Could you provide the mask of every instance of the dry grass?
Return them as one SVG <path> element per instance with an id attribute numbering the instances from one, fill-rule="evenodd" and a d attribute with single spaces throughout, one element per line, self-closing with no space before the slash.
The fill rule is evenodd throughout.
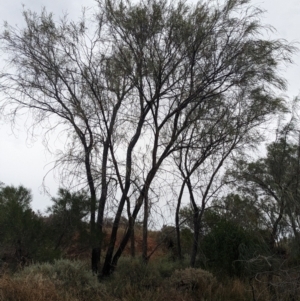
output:
<path id="1" fill-rule="evenodd" d="M 272 275 L 274 276 L 269 279 L 267 274 L 262 275 L 258 275 L 255 280 L 252 281 L 253 291 L 255 296 L 255 300 L 259 301 L 270 300 L 290 301 L 291 300 L 296 301 L 300 301 L 300 277 L 299 273 L 294 273 L 290 274 L 286 270 L 285 273 L 279 276 Z M 269 285 L 267 284 L 272 283 Z"/>
<path id="2" fill-rule="evenodd" d="M 252 300 L 252 296 L 251 289 L 250 285 L 247 284 L 238 279 L 232 279 L 234 280 L 229 280 L 224 283 L 219 283 L 219 284 L 216 288 L 213 294 L 214 296 L 213 300 L 226 301 L 248 301 Z"/>
<path id="3" fill-rule="evenodd" d="M 185 269 L 176 270 L 173 274 L 169 279 L 169 285 L 171 288 L 175 288 L 179 291 L 188 291 L 192 293 L 197 296 L 201 300 L 211 300 L 213 289 L 217 285 L 216 278 L 212 274 L 207 271 L 200 269 L 187 268 Z"/>
<path id="4" fill-rule="evenodd" d="M 3 301 L 57 301 L 62 300 L 58 294 L 54 284 L 50 280 L 45 278 L 41 275 L 38 277 L 28 277 L 19 279 L 15 279 L 5 275 L 0 278 L 0 300 Z"/>

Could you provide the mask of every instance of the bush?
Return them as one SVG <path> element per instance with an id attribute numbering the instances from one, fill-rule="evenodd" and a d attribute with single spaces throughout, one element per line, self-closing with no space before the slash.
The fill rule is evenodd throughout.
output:
<path id="1" fill-rule="evenodd" d="M 93 276 L 92 273 L 84 262 L 80 261 L 73 261 L 62 259 L 60 260 L 55 260 L 53 264 L 45 263 L 41 264 L 37 264 L 27 267 L 21 272 L 16 276 L 20 279 L 23 279 L 29 277 L 34 281 L 36 281 L 41 278 L 50 280 L 55 286 L 59 291 L 75 296 L 79 297 L 85 300 L 92 300 L 98 295 L 106 295 L 105 291 L 105 287 L 99 283 L 97 277 Z"/>
<path id="2" fill-rule="evenodd" d="M 159 274 L 162 278 L 169 278 L 175 271 L 176 270 L 183 269 L 189 266 L 189 258 L 187 257 L 180 261 L 176 261 L 172 260 L 167 256 L 155 260 L 155 262 L 151 262 L 152 265 L 158 270 Z"/>
<path id="3" fill-rule="evenodd" d="M 178 290 L 192 290 L 197 291 L 199 298 L 210 298 L 211 296 L 212 287 L 217 284 L 215 277 L 209 272 L 201 269 L 188 268 L 184 269 L 175 271 L 170 278 L 169 281 L 171 288 L 175 288 Z"/>
<path id="4" fill-rule="evenodd" d="M 221 218 L 204 238 L 202 242 L 202 248 L 206 261 L 205 266 L 213 271 L 218 277 L 222 278 L 226 276 L 234 277 L 235 276 L 241 277 L 245 272 L 245 267 L 242 262 L 253 257 L 255 253 L 259 250 L 260 245 L 257 239 L 252 233 L 248 232 L 232 222 Z"/>
<path id="5" fill-rule="evenodd" d="M 154 267 L 152 263 L 145 264 L 141 259 L 125 257 L 119 261 L 118 266 L 113 276 L 115 280 L 116 279 L 120 278 L 123 282 L 125 278 L 131 285 L 151 287 L 159 285 L 161 278 L 158 271 Z"/>

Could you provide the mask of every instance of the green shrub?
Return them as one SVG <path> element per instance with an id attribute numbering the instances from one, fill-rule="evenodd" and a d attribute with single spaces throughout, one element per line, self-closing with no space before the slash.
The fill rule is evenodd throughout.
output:
<path id="1" fill-rule="evenodd" d="M 259 243 L 252 233 L 248 232 L 232 222 L 221 218 L 204 238 L 201 245 L 206 261 L 205 266 L 214 272 L 214 274 L 221 278 L 228 276 L 232 277 L 236 276 L 241 277 L 245 272 L 245 267 L 243 262 L 255 256 L 256 252 L 260 250 L 260 245 Z"/>
<path id="2" fill-rule="evenodd" d="M 106 293 L 104 284 L 99 283 L 97 277 L 93 276 L 87 265 L 82 261 L 73 261 L 62 259 L 60 260 L 55 260 L 53 264 L 47 263 L 39 264 L 35 264 L 25 268 L 22 272 L 18 273 L 17 277 L 22 278 L 30 277 L 33 279 L 38 279 L 41 277 L 48 279 L 52 282 L 59 291 L 82 298 L 85 300 L 89 300 L 98 295 L 105 295 Z"/>
<path id="3" fill-rule="evenodd" d="M 158 270 L 159 274 L 162 278 L 168 278 L 173 274 L 175 270 L 183 269 L 189 266 L 189 258 L 187 258 L 187 257 L 180 261 L 176 260 L 178 261 L 171 260 L 168 256 L 154 260 L 156 261 L 150 263 Z"/>
<path id="4" fill-rule="evenodd" d="M 114 283 L 115 287 L 119 286 L 123 287 L 126 284 L 131 286 L 135 286 L 147 288 L 156 287 L 160 284 L 161 278 L 158 270 L 154 266 L 151 262 L 147 264 L 144 263 L 141 258 L 124 257 L 120 259 L 116 270 L 112 276 L 112 280 Z"/>

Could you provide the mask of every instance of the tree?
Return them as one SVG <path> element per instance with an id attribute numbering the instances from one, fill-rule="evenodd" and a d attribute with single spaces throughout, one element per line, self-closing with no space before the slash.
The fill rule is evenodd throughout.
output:
<path id="1" fill-rule="evenodd" d="M 180 257 L 180 241 L 179 218 L 180 209 L 183 192 L 186 186 L 190 198 L 190 202 L 193 213 L 193 222 L 194 244 L 191 256 L 191 266 L 195 265 L 196 256 L 199 243 L 199 235 L 201 228 L 201 224 L 207 205 L 216 195 L 220 191 L 222 187 L 221 175 L 224 171 L 224 165 L 233 157 L 258 144 L 262 137 L 256 127 L 267 117 L 265 113 L 253 108 L 253 103 L 245 102 L 242 96 L 230 100 L 230 104 L 222 100 L 222 96 L 212 104 L 218 108 L 204 110 L 209 114 L 204 120 L 197 120 L 190 125 L 183 133 L 185 139 L 177 153 L 173 153 L 173 159 L 179 171 L 182 182 L 178 198 L 175 219 L 177 235 L 177 243 Z"/>
<path id="2" fill-rule="evenodd" d="M 2 242 L 5 244 L 5 242 L 10 244 L 14 247 L 16 251 L 21 248 L 22 241 L 27 237 L 26 233 L 27 227 L 26 223 L 29 223 L 31 218 L 33 214 L 30 208 L 30 203 L 32 200 L 31 192 L 23 186 L 16 187 L 10 186 L 3 186 L 0 190 L 0 213 L 1 227 L 0 234 Z"/>
<path id="3" fill-rule="evenodd" d="M 191 266 L 194 267 L 199 243 L 199 235 L 203 216 L 208 203 L 220 189 L 222 184 L 218 182 L 217 177 L 221 170 L 225 162 L 232 153 L 243 145 L 253 143 L 257 136 L 249 133 L 250 128 L 254 125 L 248 120 L 241 120 L 249 109 L 244 105 L 244 110 L 240 110 L 234 117 L 231 110 L 226 112 L 225 106 L 222 116 L 216 115 L 218 119 L 214 120 L 214 116 L 210 117 L 208 125 L 204 123 L 200 126 L 197 124 L 190 133 L 185 133 L 191 135 L 189 139 L 191 143 L 179 151 L 179 158 L 175 158 L 176 165 L 178 166 L 183 182 L 180 193 L 181 197 L 185 184 L 187 187 L 193 212 L 193 223 L 194 243 L 191 255 Z M 180 251 L 179 223 L 180 199 L 178 201 L 176 213 L 177 242 L 179 251 Z M 232 100 L 231 106 L 239 106 L 239 100 L 235 105 Z M 255 119 L 259 118 L 260 112 L 259 112 Z M 199 197 L 199 203 L 196 201 Z"/>
<path id="4" fill-rule="evenodd" d="M 276 141 L 267 145 L 267 155 L 253 162 L 248 162 L 244 160 L 238 160 L 234 169 L 228 172 L 228 177 L 238 185 L 241 193 L 255 200 L 256 206 L 261 211 L 263 219 L 260 227 L 266 234 L 264 238 L 268 249 L 266 253 L 268 257 L 260 256 L 248 260 L 248 264 L 251 271 L 256 271 L 256 276 L 262 271 L 267 277 L 269 291 L 272 296 L 276 296 L 276 285 L 273 280 L 274 276 L 281 275 L 284 266 L 284 273 L 288 274 L 294 273 L 295 267 L 288 264 L 294 259 L 292 255 L 299 254 L 299 221 L 298 217 L 299 203 L 298 197 L 299 189 L 299 144 L 294 143 L 291 138 L 295 132 L 293 117 L 291 122 L 281 130 L 277 131 Z M 293 243 L 287 244 L 288 241 L 297 243 Z M 265 266 L 260 265 L 263 262 Z"/>
<path id="5" fill-rule="evenodd" d="M 214 151 L 214 157 L 221 158 L 213 174 L 217 173 L 229 153 L 230 147 L 222 149 L 222 145 L 229 145 L 267 119 L 269 115 L 283 108 L 283 100 L 275 96 L 272 87 L 284 89 L 286 83 L 276 72 L 279 62 L 288 61 L 295 48 L 281 41 L 260 39 L 259 35 L 264 28 L 259 21 L 259 10 L 248 6 L 247 1 L 226 1 L 224 5 L 201 3 L 191 5 L 182 2 L 172 3 L 166 0 L 152 0 L 136 3 L 108 0 L 99 2 L 99 11 L 96 18 L 89 24 L 84 17 L 79 23 L 69 22 L 66 17 L 57 23 L 45 10 L 40 15 L 24 11 L 26 26 L 23 30 L 7 26 L 1 37 L 1 44 L 9 63 L 13 68 L 1 75 L 1 89 L 6 96 L 3 106 L 14 114 L 25 108 L 30 110 L 37 123 L 50 122 L 51 129 L 59 124 L 69 132 L 67 148 L 61 159 L 85 173 L 73 173 L 76 177 L 84 179 L 89 188 L 90 200 L 91 232 L 94 228 L 97 195 L 99 199 L 97 219 L 97 230 L 102 232 L 104 214 L 110 204 L 114 204 L 114 221 L 102 271 L 102 275 L 109 275 L 116 265 L 132 233 L 135 221 L 143 205 L 147 206 L 150 190 L 159 187 L 160 177 L 170 165 L 170 155 L 190 146 L 195 126 L 200 130 L 208 124 L 213 131 L 213 139 L 219 135 L 224 123 L 230 141 L 224 139 Z M 122 213 L 127 209 L 130 225 L 116 250 L 116 239 Z M 203 135 L 201 144 L 207 147 L 212 136 L 210 130 Z M 230 134 L 232 121 L 232 130 L 241 126 L 242 132 Z M 212 178 L 205 184 L 213 183 Z M 96 243 L 101 246 L 101 239 Z M 148 214 L 147 208 L 143 211 Z"/>
<path id="6" fill-rule="evenodd" d="M 239 186 L 241 191 L 256 199 L 257 205 L 263 213 L 264 219 L 264 226 L 269 232 L 269 245 L 271 250 L 274 250 L 277 242 L 280 236 L 286 236 L 286 232 L 292 232 L 298 242 L 299 236 L 299 220 L 297 214 L 299 207 L 298 201 L 299 185 L 299 162 L 299 146 L 288 141 L 288 133 L 285 128 L 278 136 L 276 141 L 268 145 L 266 157 L 262 158 L 250 163 L 241 160 L 237 162 L 235 171 L 228 172 L 228 176 L 236 180 L 235 185 Z"/>
<path id="7" fill-rule="evenodd" d="M 252 197 L 248 196 L 242 196 L 238 194 L 229 193 L 228 195 L 224 197 L 213 202 L 213 207 L 216 209 L 214 210 L 225 219 L 234 223 L 245 230 L 252 231 L 258 231 L 264 227 L 264 220 L 265 220 L 263 211 L 258 200 Z"/>
<path id="8" fill-rule="evenodd" d="M 86 231 L 86 223 L 82 220 L 86 218 L 89 212 L 89 205 L 90 201 L 88 196 L 87 196 L 86 192 L 74 192 L 72 193 L 66 189 L 60 188 L 58 192 L 58 197 L 54 197 L 51 199 L 54 204 L 47 210 L 50 215 L 51 222 L 53 231 L 57 233 L 55 239 L 56 240 L 55 249 L 58 249 L 61 245 L 68 246 L 70 241 L 74 238 L 75 234 L 79 234 L 81 239 L 83 236 L 88 237 L 88 233 Z"/>
<path id="9" fill-rule="evenodd" d="M 210 232 L 204 236 L 202 243 L 202 249 L 205 256 L 205 261 L 206 267 L 211 269 L 218 273 L 222 278 L 224 275 L 235 276 L 241 276 L 244 271 L 244 260 L 252 258 L 263 248 L 259 248 L 259 240 L 255 234 L 255 232 L 251 232 L 247 229 L 243 229 L 237 224 L 220 216 L 218 220 L 212 226 Z"/>
<path id="10" fill-rule="evenodd" d="M 42 257 L 40 248 L 45 250 L 44 245 L 47 238 L 43 237 L 44 231 L 43 222 L 41 218 L 31 210 L 30 204 L 32 200 L 31 191 L 20 185 L 18 187 L 2 185 L 0 189 L 0 224 L 1 258 L 5 257 L 9 258 L 15 264 L 17 263 L 24 264 L 27 259 L 40 260 Z"/>

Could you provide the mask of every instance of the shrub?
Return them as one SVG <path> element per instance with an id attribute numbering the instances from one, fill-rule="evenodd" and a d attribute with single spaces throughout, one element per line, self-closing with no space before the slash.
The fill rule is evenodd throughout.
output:
<path id="1" fill-rule="evenodd" d="M 37 264 L 27 267 L 21 272 L 16 276 L 20 279 L 23 279 L 29 277 L 35 281 L 37 279 L 43 278 L 50 280 L 55 286 L 59 291 L 72 295 L 77 296 L 85 300 L 92 300 L 95 296 L 100 295 L 106 295 L 104 285 L 99 283 L 97 277 L 93 276 L 91 272 L 87 267 L 85 263 L 81 261 L 73 261 L 63 259 L 59 260 L 55 260 L 53 264 L 45 263 L 41 264 Z"/>
<path id="2" fill-rule="evenodd" d="M 170 278 L 169 281 L 171 288 L 175 288 L 178 290 L 193 290 L 200 294 L 199 298 L 207 298 L 211 296 L 211 291 L 213 286 L 217 283 L 215 277 L 209 272 L 201 269 L 188 268 L 184 269 L 175 271 Z"/>
<path id="3" fill-rule="evenodd" d="M 119 297 L 123 295 L 127 295 L 133 291 L 138 292 L 157 288 L 160 284 L 162 279 L 158 271 L 151 263 L 145 264 L 142 260 L 137 258 L 124 257 L 119 260 L 118 266 L 115 271 L 108 280 L 107 284 L 111 292 L 114 296 Z"/>
<path id="4" fill-rule="evenodd" d="M 187 258 L 187 257 L 180 261 L 176 260 L 178 261 L 171 260 L 168 256 L 157 259 L 156 261 L 150 263 L 158 270 L 158 271 L 161 277 L 164 278 L 169 278 L 175 271 L 176 270 L 183 269 L 189 266 L 189 258 Z"/>
<path id="5" fill-rule="evenodd" d="M 214 272 L 214 274 L 221 278 L 228 276 L 232 277 L 236 276 L 241 277 L 245 272 L 245 268 L 241 260 L 246 260 L 252 258 L 258 248 L 259 244 L 255 242 L 255 239 L 253 235 L 232 222 L 221 218 L 204 238 L 202 242 L 202 249 L 205 256 L 206 262 L 205 266 Z"/>

